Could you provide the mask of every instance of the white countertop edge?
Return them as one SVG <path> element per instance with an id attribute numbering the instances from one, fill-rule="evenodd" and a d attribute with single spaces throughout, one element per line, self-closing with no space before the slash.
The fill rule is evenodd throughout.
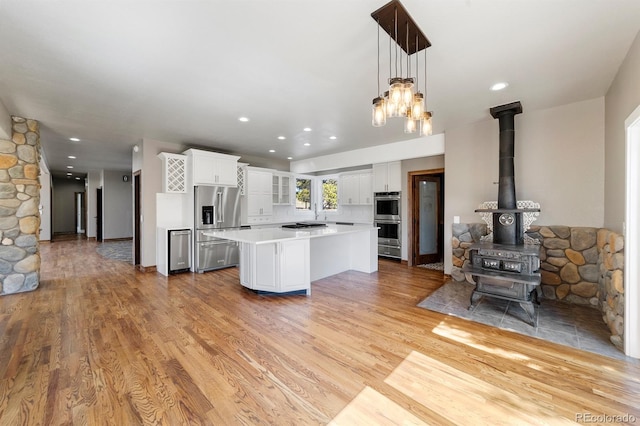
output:
<path id="1" fill-rule="evenodd" d="M 192 230 L 192 228 L 188 226 L 181 226 L 177 225 L 175 226 L 157 226 L 157 229 L 166 231 L 179 230 Z"/>
<path id="2" fill-rule="evenodd" d="M 291 240 L 306 239 L 344 235 L 351 233 L 367 232 L 378 228 L 371 225 L 327 225 L 326 227 L 322 227 L 306 229 L 285 229 L 278 227 L 270 228 L 217 231 L 213 230 L 204 232 L 203 235 L 232 240 L 243 243 L 257 244 L 266 244 Z"/>

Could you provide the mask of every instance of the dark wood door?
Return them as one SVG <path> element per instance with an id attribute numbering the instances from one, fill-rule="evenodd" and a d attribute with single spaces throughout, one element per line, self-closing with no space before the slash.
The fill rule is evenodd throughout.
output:
<path id="1" fill-rule="evenodd" d="M 97 213 L 96 220 L 96 240 L 102 243 L 103 239 L 102 229 L 103 227 L 103 215 L 102 188 L 96 188 L 96 207 Z"/>
<path id="2" fill-rule="evenodd" d="M 134 232 L 134 265 L 138 265 L 141 264 L 141 228 L 140 224 L 141 210 L 141 176 L 140 172 L 136 172 L 133 177 L 134 179 L 134 216 L 133 220 Z"/>
<path id="3" fill-rule="evenodd" d="M 413 264 L 416 265 L 440 262 L 443 260 L 444 227 L 442 173 L 432 175 L 415 175 L 412 179 L 413 203 L 412 209 L 413 225 Z"/>

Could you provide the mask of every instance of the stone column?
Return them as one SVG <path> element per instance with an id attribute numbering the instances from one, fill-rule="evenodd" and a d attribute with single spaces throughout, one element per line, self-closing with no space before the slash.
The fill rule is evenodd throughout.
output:
<path id="1" fill-rule="evenodd" d="M 9 294 L 33 290 L 38 287 L 40 266 L 39 239 L 40 215 L 39 209 L 40 199 L 39 165 L 40 157 L 40 147 L 39 124 L 34 120 L 12 116 L 12 140 L 0 140 L 0 295 Z"/>

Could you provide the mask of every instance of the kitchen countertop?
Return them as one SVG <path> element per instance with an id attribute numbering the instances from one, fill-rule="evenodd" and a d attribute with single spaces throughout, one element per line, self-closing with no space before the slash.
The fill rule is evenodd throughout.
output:
<path id="1" fill-rule="evenodd" d="M 377 229 L 371 225 L 343 225 L 327 224 L 327 227 L 320 227 L 297 229 L 290 229 L 278 227 L 255 229 L 231 230 L 213 231 L 204 232 L 204 235 L 227 239 L 244 243 L 259 244 L 264 244 L 297 239 L 322 237 L 333 235 L 353 233 Z"/>

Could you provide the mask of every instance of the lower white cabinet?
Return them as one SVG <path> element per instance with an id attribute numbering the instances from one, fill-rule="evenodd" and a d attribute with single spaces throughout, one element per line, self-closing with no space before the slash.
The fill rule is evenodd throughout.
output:
<path id="1" fill-rule="evenodd" d="M 242 285 L 254 290 L 281 293 L 294 291 L 305 290 L 310 294 L 310 277 L 309 250 L 310 246 L 309 239 L 297 239 L 270 243 L 258 244 L 240 243 L 240 280 Z"/>

